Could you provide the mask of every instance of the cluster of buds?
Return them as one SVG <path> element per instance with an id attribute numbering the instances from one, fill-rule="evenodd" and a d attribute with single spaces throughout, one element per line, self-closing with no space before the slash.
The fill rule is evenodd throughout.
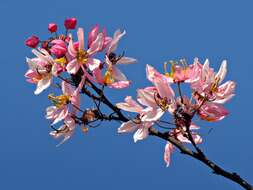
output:
<path id="1" fill-rule="evenodd" d="M 65 20 L 64 25 L 66 30 L 64 34 L 58 33 L 58 26 L 54 23 L 48 24 L 48 29 L 51 35 L 48 39 L 42 40 L 33 35 L 26 40 L 25 44 L 31 48 L 35 57 L 26 59 L 29 68 L 25 75 L 28 82 L 36 84 L 37 86 L 34 92 L 36 95 L 50 87 L 57 87 L 61 89 L 60 95 L 49 94 L 48 98 L 53 104 L 46 109 L 46 118 L 51 121 L 51 125 L 54 130 L 49 134 L 56 138 L 63 137 L 62 143 L 71 137 L 78 125 L 84 133 L 88 133 L 88 127 L 95 127 L 91 124 L 99 121 L 116 119 L 123 122 L 118 129 L 118 133 L 134 132 L 134 141 L 142 140 L 148 137 L 152 126 L 156 126 L 164 128 L 169 135 L 177 140 L 181 143 L 189 143 L 195 146 L 203 141 L 201 137 L 196 131 L 200 128 L 193 119 L 196 116 L 205 121 L 212 122 L 221 120 L 229 114 L 223 105 L 234 96 L 235 84 L 232 80 L 221 84 L 225 77 L 227 70 L 227 62 L 223 61 L 218 72 L 209 67 L 209 63 L 208 58 L 202 65 L 196 57 L 193 63 L 188 65 L 184 59 L 178 61 L 169 61 L 164 64 L 164 73 L 160 73 L 156 69 L 149 65 L 146 66 L 146 72 L 147 78 L 152 84 L 151 86 L 137 90 L 137 102 L 130 96 L 125 97 L 125 102 L 117 103 L 115 106 L 107 101 L 103 102 L 115 111 L 108 117 L 100 111 L 100 104 L 105 98 L 103 91 L 105 87 L 120 89 L 128 87 L 131 83 L 122 72 L 116 67 L 120 64 L 126 64 L 135 63 L 136 59 L 124 55 L 125 53 L 117 54 L 116 49 L 120 40 L 127 32 L 117 30 L 112 37 L 108 36 L 105 29 L 100 30 L 98 25 L 94 26 L 88 33 L 86 46 L 85 43 L 84 32 L 83 28 L 77 28 L 77 36 L 76 41 L 71 31 L 76 28 L 77 22 L 76 18 L 69 18 Z M 137 114 L 133 118 L 126 121 L 126 119 L 122 120 L 118 117 L 112 117 L 116 110 L 123 110 Z M 81 108 L 80 97 L 82 93 L 86 94 L 92 101 L 96 107 L 83 109 Z M 168 141 L 165 147 L 164 159 L 169 166 L 171 154 L 175 146 Z M 183 83 L 189 84 L 191 91 L 191 98 L 183 94 L 180 87 Z M 167 112 L 172 116 L 172 123 L 161 119 Z M 54 125 L 62 123 L 59 128 L 55 128 Z M 177 89 L 177 94 L 173 89 L 173 84 Z M 167 66 L 170 66 L 170 71 L 168 72 Z M 96 91 L 96 96 L 91 92 Z M 103 61 L 97 57 L 103 57 Z M 57 83 L 60 79 L 61 83 Z"/>

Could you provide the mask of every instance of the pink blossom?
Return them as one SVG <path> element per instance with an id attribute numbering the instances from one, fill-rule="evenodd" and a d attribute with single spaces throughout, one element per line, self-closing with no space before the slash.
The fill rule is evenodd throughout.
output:
<path id="1" fill-rule="evenodd" d="M 200 77 L 198 79 L 191 83 L 191 87 L 197 94 L 203 96 L 201 97 L 206 97 L 210 100 L 216 103 L 224 103 L 231 99 L 234 96 L 235 84 L 233 81 L 229 81 L 225 83 L 222 85 L 220 85 L 224 79 L 227 72 L 227 62 L 224 60 L 221 65 L 219 70 L 216 74 L 213 69 L 209 67 L 209 63 L 208 58 L 201 69 Z"/>
<path id="2" fill-rule="evenodd" d="M 57 130 L 51 131 L 50 134 L 51 136 L 57 139 L 63 137 L 63 140 L 56 146 L 59 146 L 68 140 L 73 135 L 76 125 L 76 123 L 74 119 L 72 118 L 70 114 L 69 114 L 65 117 L 64 122 L 64 124 L 60 126 Z"/>
<path id="3" fill-rule="evenodd" d="M 229 114 L 229 112 L 220 104 L 215 103 L 211 102 L 207 102 L 203 104 L 199 110 L 198 113 L 201 119 L 203 119 L 207 121 L 212 122 L 221 120 Z"/>
<path id="4" fill-rule="evenodd" d="M 80 91 L 83 86 L 84 82 L 85 79 L 83 78 L 78 87 L 79 88 L 74 89 L 70 84 L 65 81 L 62 82 L 62 92 L 63 94 L 59 96 L 55 96 L 51 94 L 48 97 L 52 102 L 54 104 L 53 106 L 49 106 L 46 110 L 46 118 L 51 120 L 53 121 L 52 124 L 53 125 L 66 118 L 70 113 L 73 115 L 75 115 L 78 110 L 80 106 Z"/>
<path id="5" fill-rule="evenodd" d="M 50 52 L 56 56 L 58 58 L 62 57 L 66 54 L 67 50 L 67 48 L 65 42 L 62 40 L 57 39 L 52 41 L 51 40 L 52 47 L 50 48 Z"/>
<path id="6" fill-rule="evenodd" d="M 77 37 L 78 35 L 78 46 L 77 50 L 74 46 L 74 45 L 72 37 L 71 38 L 68 47 L 68 51 L 69 55 L 74 58 L 68 63 L 66 67 L 67 71 L 71 74 L 76 74 L 80 67 L 84 70 L 85 70 L 84 65 L 86 66 L 92 71 L 99 67 L 101 63 L 101 61 L 97 59 L 90 57 L 93 55 L 99 51 L 100 51 L 103 45 L 103 41 L 104 41 L 102 33 L 98 34 L 97 38 L 96 39 L 91 45 L 89 49 L 87 50 L 84 49 L 84 32 L 82 28 L 78 28 Z"/>
<path id="7" fill-rule="evenodd" d="M 125 31 L 121 32 L 120 30 L 117 30 L 114 34 L 113 38 L 108 45 L 106 53 L 105 61 L 107 68 L 107 70 L 104 77 L 104 81 L 103 81 L 105 84 L 113 87 L 115 85 L 112 85 L 113 83 L 118 82 L 124 81 L 128 81 L 126 77 L 115 65 L 118 64 L 128 64 L 135 63 L 137 60 L 133 58 L 122 56 L 117 57 L 115 53 L 113 52 L 115 52 L 118 45 L 119 40 L 124 36 L 126 32 Z"/>
<path id="8" fill-rule="evenodd" d="M 25 45 L 32 48 L 36 48 L 38 46 L 39 42 L 39 38 L 38 37 L 33 35 L 34 36 L 29 37 L 25 42 Z"/>
<path id="9" fill-rule="evenodd" d="M 37 87 L 34 93 L 37 95 L 38 94 L 39 94 L 50 86 L 50 83 L 51 85 L 53 75 L 56 76 L 57 76 L 57 65 L 54 61 L 52 57 L 50 56 L 46 50 L 42 49 L 41 49 L 38 51 L 34 49 L 31 51 L 38 57 L 30 59 L 28 58 L 27 57 L 26 61 L 29 67 L 29 69 L 26 73 L 25 75 L 28 79 L 28 81 L 33 83 L 37 84 Z"/>
<path id="10" fill-rule="evenodd" d="M 170 85 L 170 84 L 165 75 L 163 75 L 157 71 L 152 67 L 148 65 L 146 67 L 146 71 L 147 77 L 154 85 L 157 90 L 157 94 L 156 94 L 152 97 L 155 99 L 156 103 L 159 107 L 165 111 L 167 110 L 172 113 L 174 111 L 175 103 L 174 98 L 175 94 L 173 90 Z"/>
<path id="11" fill-rule="evenodd" d="M 158 107 L 154 108 L 149 106 L 145 108 L 144 108 L 130 97 L 130 96 L 125 97 L 125 102 L 121 103 L 117 103 L 116 106 L 121 109 L 126 111 L 133 112 L 138 114 L 136 118 L 127 122 L 123 123 L 118 130 L 119 133 L 133 132 L 136 131 L 133 138 L 134 138 L 134 142 L 137 142 L 138 140 L 142 140 L 148 137 L 149 132 L 148 131 L 149 129 L 154 123 L 156 121 L 164 114 L 163 110 Z M 138 101 L 141 102 L 140 99 L 140 95 Z M 142 101 L 145 102 L 145 100 Z"/>
<path id="12" fill-rule="evenodd" d="M 56 32 L 57 30 L 57 24 L 54 23 L 50 23 L 48 26 L 48 30 L 52 33 Z"/>

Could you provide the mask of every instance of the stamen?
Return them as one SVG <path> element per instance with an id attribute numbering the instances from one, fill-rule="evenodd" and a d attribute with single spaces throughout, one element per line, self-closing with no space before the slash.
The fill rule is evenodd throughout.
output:
<path id="1" fill-rule="evenodd" d="M 77 56 L 76 57 L 79 64 L 86 64 L 88 60 L 88 55 L 87 51 L 83 50 L 79 50 L 77 53 Z"/>
<path id="2" fill-rule="evenodd" d="M 65 57 L 61 57 L 63 58 L 58 58 L 54 60 L 55 62 L 60 64 L 60 65 L 64 67 L 67 63 L 67 61 Z"/>
<path id="3" fill-rule="evenodd" d="M 154 93 L 154 98 L 157 105 L 164 111 L 168 110 L 169 106 L 170 108 L 169 102 L 167 98 L 167 97 L 162 98 L 158 95 L 160 94 Z"/>
<path id="4" fill-rule="evenodd" d="M 60 108 L 65 105 L 69 103 L 70 101 L 70 96 L 65 95 L 55 96 L 53 94 L 49 94 L 48 97 L 49 101 L 50 99 L 54 105 L 58 108 Z"/>
<path id="5" fill-rule="evenodd" d="M 218 83 L 219 85 L 220 78 L 215 78 L 215 80 L 211 87 L 210 91 L 212 92 L 216 92 L 218 88 Z"/>
<path id="6" fill-rule="evenodd" d="M 175 69 L 175 64 L 177 64 L 177 62 L 170 60 L 172 61 L 166 62 L 164 62 L 164 67 L 165 75 L 168 77 L 172 77 L 173 78 L 174 77 Z M 171 71 L 170 74 L 167 70 L 167 64 L 171 64 Z"/>
<path id="7" fill-rule="evenodd" d="M 164 70 L 165 76 L 169 77 L 170 75 L 168 71 L 167 70 L 167 66 L 168 62 L 164 62 Z"/>

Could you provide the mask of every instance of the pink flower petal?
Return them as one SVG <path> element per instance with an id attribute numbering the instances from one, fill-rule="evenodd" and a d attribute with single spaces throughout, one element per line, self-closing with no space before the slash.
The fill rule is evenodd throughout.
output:
<path id="1" fill-rule="evenodd" d="M 135 101 L 133 100 L 131 96 L 127 96 L 125 99 L 125 102 L 121 103 L 117 103 L 116 106 L 120 109 L 122 109 L 126 111 L 140 113 L 143 108 Z"/>
<path id="2" fill-rule="evenodd" d="M 121 31 L 118 29 L 119 30 L 115 31 L 114 36 L 108 47 L 107 52 L 106 52 L 108 56 L 112 51 L 113 53 L 116 49 L 119 41 L 126 33 L 125 29 L 121 34 Z"/>
<path id="3" fill-rule="evenodd" d="M 103 34 L 101 33 L 99 33 L 96 39 L 91 45 L 89 49 L 87 51 L 88 54 L 91 55 L 92 55 L 98 52 L 102 49 L 104 40 L 103 39 Z"/>
<path id="4" fill-rule="evenodd" d="M 51 82 L 51 77 L 49 76 L 46 77 L 38 81 L 40 82 L 37 83 L 37 87 L 35 91 L 34 92 L 35 95 L 38 95 L 39 94 L 50 86 Z"/>
<path id="5" fill-rule="evenodd" d="M 118 129 L 118 133 L 127 133 L 135 131 L 137 129 L 137 125 L 131 121 L 127 121 L 129 122 L 122 123 L 120 127 Z"/>
<path id="6" fill-rule="evenodd" d="M 61 87 L 62 85 L 62 90 L 63 94 L 70 96 L 74 93 L 74 89 L 71 84 L 70 84 L 65 81 L 63 81 Z"/>
<path id="7" fill-rule="evenodd" d="M 120 82 L 115 82 L 109 85 L 108 86 L 108 87 L 113 88 L 120 89 L 128 87 L 130 85 L 130 81 L 118 81 Z"/>
<path id="8" fill-rule="evenodd" d="M 165 146 L 164 156 L 164 160 L 166 164 L 166 166 L 167 168 L 170 164 L 171 157 L 171 153 L 174 151 L 174 147 L 171 143 L 167 142 L 167 144 Z"/>
<path id="9" fill-rule="evenodd" d="M 115 66 L 112 66 L 112 74 L 114 79 L 118 81 L 127 81 L 127 79 L 125 75 Z"/>
<path id="10" fill-rule="evenodd" d="M 116 63 L 123 64 L 130 64 L 135 63 L 138 61 L 136 59 L 129 57 L 123 57 Z"/>
<path id="11" fill-rule="evenodd" d="M 135 143 L 140 140 L 143 140 L 148 137 L 149 133 L 148 128 L 149 130 L 150 125 L 149 127 L 145 126 L 143 126 L 138 129 L 137 130 L 134 135 L 133 138 Z"/>
<path id="12" fill-rule="evenodd" d="M 226 75 L 227 71 L 227 62 L 225 59 L 222 63 L 218 72 L 215 76 L 215 78 L 218 78 L 219 80 L 219 84 L 223 81 Z"/>
<path id="13" fill-rule="evenodd" d="M 78 28 L 77 33 L 78 38 L 78 42 L 79 46 L 78 47 L 79 51 L 82 50 L 84 50 L 84 33 L 83 28 Z"/>
<path id="14" fill-rule="evenodd" d="M 76 59 L 75 59 L 71 61 L 67 64 L 66 69 L 68 72 L 68 73 L 72 74 L 76 74 L 78 71 L 80 67 L 80 65 L 77 61 Z"/>

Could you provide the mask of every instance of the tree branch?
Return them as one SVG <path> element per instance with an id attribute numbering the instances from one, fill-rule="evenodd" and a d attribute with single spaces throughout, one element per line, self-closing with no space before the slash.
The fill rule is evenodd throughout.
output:
<path id="1" fill-rule="evenodd" d="M 181 143 L 174 138 L 169 136 L 168 133 L 162 133 L 155 129 L 156 128 L 151 127 L 149 131 L 150 131 L 150 135 L 156 136 L 170 142 L 180 150 L 182 154 L 185 154 L 196 159 L 200 161 L 207 166 L 212 169 L 214 174 L 223 176 L 224 177 L 231 180 L 240 185 L 245 189 L 248 190 L 253 190 L 253 187 L 247 182 L 243 179 L 236 173 L 232 172 L 228 172 L 213 162 L 208 159 L 202 152 L 202 154 L 194 152 L 182 145 L 182 143 Z"/>

